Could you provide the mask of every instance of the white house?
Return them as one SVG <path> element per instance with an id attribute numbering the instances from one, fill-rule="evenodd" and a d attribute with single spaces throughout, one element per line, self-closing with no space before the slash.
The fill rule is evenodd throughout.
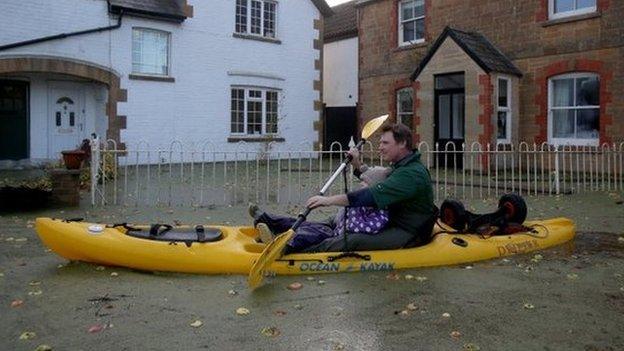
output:
<path id="1" fill-rule="evenodd" d="M 346 148 L 351 136 L 355 135 L 357 131 L 357 111 L 359 82 L 358 77 L 358 36 L 356 0 L 348 2 L 332 7 L 334 14 L 325 21 L 323 57 L 323 80 L 324 126 L 325 130 L 324 137 L 325 148 L 329 149 L 332 143 L 338 141 Z"/>
<path id="2" fill-rule="evenodd" d="M 307 141 L 310 150 L 321 134 L 321 58 L 323 17 L 332 13 L 324 0 L 54 0 L 0 1 L 0 160 L 25 160 L 35 162 L 59 158 L 60 151 L 74 148 L 93 133 L 113 141 L 128 149 L 147 142 L 152 148 L 167 147 L 176 139 L 186 144 L 210 145 L 218 151 L 241 150 L 257 151 L 261 143 L 274 142 L 273 147 L 280 150 L 301 149 L 301 141 Z"/>

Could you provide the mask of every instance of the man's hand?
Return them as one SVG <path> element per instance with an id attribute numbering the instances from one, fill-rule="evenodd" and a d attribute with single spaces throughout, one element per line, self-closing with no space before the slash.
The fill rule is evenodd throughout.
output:
<path id="1" fill-rule="evenodd" d="M 344 194 L 340 195 L 328 196 L 321 196 L 319 195 L 310 197 L 305 205 L 309 208 L 312 209 L 319 207 L 336 205 L 335 206 L 349 206 L 348 196 Z"/>
<path id="2" fill-rule="evenodd" d="M 318 195 L 310 198 L 308 200 L 306 204 L 307 207 L 313 209 L 319 207 L 332 205 L 331 204 L 328 197 Z"/>
<path id="3" fill-rule="evenodd" d="M 359 169 L 360 165 L 361 165 L 360 160 L 360 151 L 356 148 L 352 148 L 347 152 L 352 158 L 352 162 L 351 162 L 354 168 Z"/>

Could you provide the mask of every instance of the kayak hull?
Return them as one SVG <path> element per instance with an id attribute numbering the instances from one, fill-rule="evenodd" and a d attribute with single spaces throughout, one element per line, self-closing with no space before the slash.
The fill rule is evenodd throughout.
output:
<path id="1" fill-rule="evenodd" d="M 103 230 L 92 231 L 94 223 L 74 222 L 39 217 L 36 221 L 37 233 L 45 245 L 57 254 L 69 260 L 152 271 L 164 271 L 203 274 L 248 274 L 254 262 L 260 257 L 265 245 L 256 242 L 257 232 L 254 227 L 209 226 L 222 230 L 223 238 L 217 242 L 193 243 L 189 246 L 182 242 L 158 241 L 134 237 L 126 234 L 124 228 L 107 228 L 100 226 Z M 455 234 L 441 233 L 447 229 L 436 226 L 433 231 L 437 233 L 431 243 L 424 246 L 404 249 L 356 252 L 359 256 L 339 257 L 341 253 L 334 252 L 289 254 L 283 257 L 272 264 L 267 272 L 275 274 L 311 274 L 368 271 L 384 271 L 398 269 L 462 264 L 540 250 L 562 244 L 574 238 L 576 225 L 570 220 L 563 217 L 548 220 L 524 223 L 536 229 L 534 233 L 523 233 L 485 238 L 475 234 Z"/>

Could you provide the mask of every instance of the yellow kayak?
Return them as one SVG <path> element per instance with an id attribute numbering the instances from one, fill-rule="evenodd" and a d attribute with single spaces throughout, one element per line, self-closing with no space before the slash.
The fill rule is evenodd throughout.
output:
<path id="1" fill-rule="evenodd" d="M 36 230 L 44 244 L 60 256 L 70 260 L 152 271 L 164 271 L 207 274 L 247 274 L 264 249 L 266 244 L 256 243 L 257 231 L 252 227 L 210 226 L 198 228 L 184 227 L 155 228 L 148 226 L 121 226 L 111 227 L 99 224 L 38 217 L 36 221 Z M 367 271 L 384 271 L 398 269 L 433 266 L 455 265 L 540 250 L 567 242 L 575 236 L 575 224 L 566 217 L 539 221 L 527 221 L 524 225 L 533 228 L 532 232 L 486 237 L 474 234 L 448 234 L 449 228 L 442 228 L 437 225 L 434 229 L 435 236 L 431 243 L 420 247 L 391 250 L 367 251 L 346 254 L 338 252 L 288 254 L 272 264 L 268 271 L 277 274 L 310 274 Z M 191 239 L 174 238 L 176 231 L 189 234 Z M 173 239 L 166 238 L 165 231 L 170 231 Z"/>

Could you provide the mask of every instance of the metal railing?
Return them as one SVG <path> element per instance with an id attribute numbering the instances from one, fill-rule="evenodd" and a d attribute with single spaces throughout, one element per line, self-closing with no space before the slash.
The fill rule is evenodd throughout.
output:
<path id="1" fill-rule="evenodd" d="M 209 142 L 200 147 L 186 146 L 176 140 L 166 149 L 151 149 L 148 143 L 142 142 L 122 151 L 112 139 L 103 143 L 93 139 L 91 170 L 91 201 L 93 205 L 118 204 L 128 205 L 197 206 L 233 205 L 247 202 L 289 204 L 300 204 L 317 192 L 325 181 L 342 161 L 345 153 L 339 143 L 333 143 L 328 151 L 301 150 L 297 151 L 274 151 L 270 144 L 257 151 L 250 151 L 250 145 L 241 142 L 235 151 L 220 151 Z M 604 145 L 598 147 L 578 146 L 555 147 L 547 144 L 483 145 L 476 143 L 458 148 L 452 143 L 444 145 L 420 143 L 418 147 L 422 161 L 429 169 L 433 181 L 436 203 L 447 197 L 468 199 L 496 197 L 508 192 L 515 192 L 521 195 L 547 195 L 602 191 L 624 191 L 624 143 Z M 385 165 L 372 144 L 367 143 L 362 153 L 363 161 L 370 165 Z M 343 193 L 344 187 L 339 181 L 328 190 L 330 194 Z M 349 189 L 359 185 L 356 178 L 348 176 Z"/>

